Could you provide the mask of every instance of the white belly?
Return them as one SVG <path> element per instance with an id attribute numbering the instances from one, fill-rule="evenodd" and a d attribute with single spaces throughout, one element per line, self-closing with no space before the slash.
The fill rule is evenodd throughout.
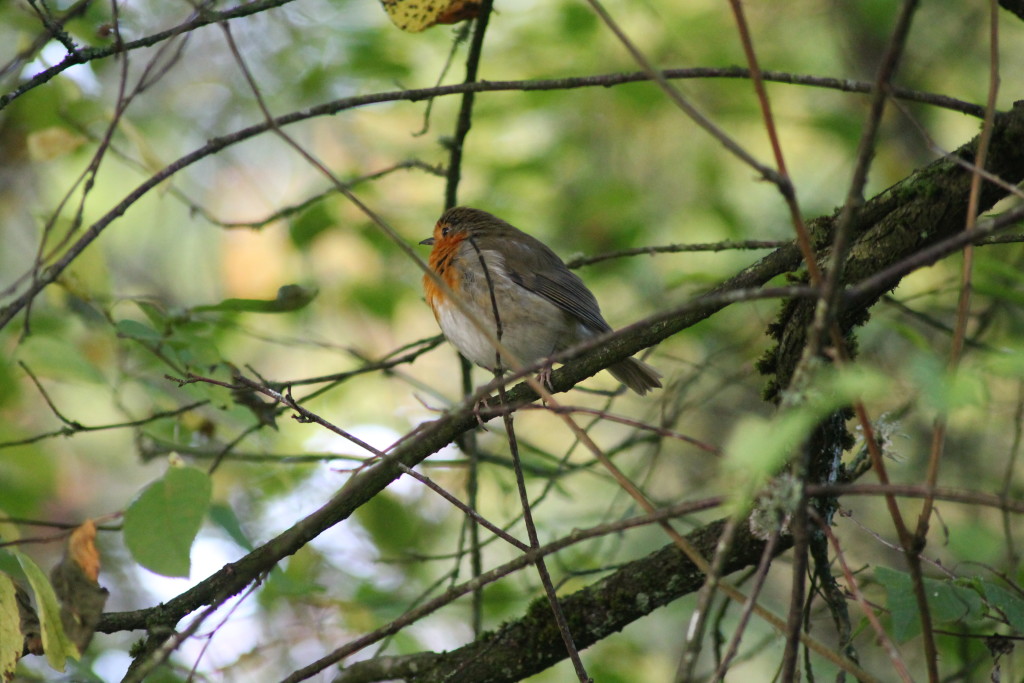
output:
<path id="1" fill-rule="evenodd" d="M 578 321 L 549 300 L 521 287 L 508 278 L 501 264 L 488 262 L 502 328 L 501 343 L 522 364 L 533 363 L 571 345 L 582 337 L 589 336 Z M 463 355 L 476 364 L 492 370 L 496 367 L 496 351 L 489 337 L 497 337 L 490 293 L 483 278 L 464 282 L 460 292 L 469 308 L 491 335 L 484 334 L 450 301 L 438 307 L 438 322 L 445 336 Z M 511 367 L 507 360 L 503 360 L 503 365 Z"/>

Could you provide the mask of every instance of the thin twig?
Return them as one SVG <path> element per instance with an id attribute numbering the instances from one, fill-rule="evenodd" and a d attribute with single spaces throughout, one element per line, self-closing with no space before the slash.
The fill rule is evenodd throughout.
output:
<path id="1" fill-rule="evenodd" d="M 36 54 L 49 42 L 53 39 L 54 28 L 58 34 L 64 34 L 64 26 L 70 21 L 84 14 L 92 4 L 93 0 L 77 0 L 74 4 L 67 8 L 59 18 L 47 17 L 44 29 L 26 46 L 21 49 L 5 64 L 0 67 L 0 78 L 6 77 Z M 77 47 L 69 48 L 69 53 L 77 52 Z"/>
<path id="2" fill-rule="evenodd" d="M 750 590 L 748 600 L 744 606 L 739 619 L 735 627 L 724 655 L 714 675 L 712 680 L 717 681 L 724 680 L 730 664 L 737 652 L 741 640 L 753 611 L 753 607 L 767 579 L 769 567 L 775 555 L 775 548 L 780 538 L 779 531 L 777 530 L 772 533 L 763 551 L 761 560 L 754 574 L 755 579 L 754 585 Z"/>
<path id="3" fill-rule="evenodd" d="M 665 253 L 704 252 L 710 251 L 772 249 L 782 247 L 790 242 L 779 240 L 772 241 L 766 240 L 724 240 L 719 242 L 709 243 L 679 244 L 630 248 L 587 257 L 581 256 L 566 261 L 567 268 L 574 269 L 608 260 L 641 255 L 652 255 Z"/>
<path id="4" fill-rule="evenodd" d="M 318 424 L 373 454 L 378 458 L 383 457 L 385 453 L 361 439 L 328 421 L 299 404 L 293 397 L 277 391 L 265 385 L 247 378 L 239 374 L 234 375 L 235 384 L 200 375 L 189 373 L 186 377 L 182 378 L 165 375 L 168 380 L 175 382 L 180 386 L 198 382 L 214 385 L 229 389 L 248 388 L 265 395 L 299 414 L 297 418 L 300 422 L 310 422 Z"/>
<path id="5" fill-rule="evenodd" d="M 475 96 L 471 91 L 463 94 L 449 155 L 446 177 L 444 209 L 453 208 L 458 202 L 458 189 L 461 177 L 463 152 L 471 126 Z M 486 31 L 493 8 L 493 0 L 483 0 L 480 6 L 466 58 L 466 74 L 463 82 L 468 84 L 477 82 Z M 459 444 L 469 456 L 467 491 L 470 506 L 475 510 L 478 505 L 479 483 L 479 446 L 475 430 L 464 435 Z M 479 576 L 483 570 L 481 543 L 478 528 L 472 525 L 469 529 L 470 557 L 470 569 L 474 577 Z M 474 633 L 478 635 L 483 629 L 483 617 L 484 605 L 482 588 L 474 590 L 472 597 L 472 624 Z M 472 363 L 460 354 L 460 368 L 462 393 L 465 398 L 473 392 Z M 465 39 L 466 31 L 462 29 L 454 40 L 448 60 L 439 77 L 438 85 L 453 57 L 458 44 Z M 423 132 L 426 131 L 434 99 L 430 99 L 425 111 Z M 500 318 L 496 317 L 499 333 L 500 340 Z M 496 355 L 500 366 L 500 354 L 496 351 Z"/>
<path id="6" fill-rule="evenodd" d="M 225 20 L 247 16 L 289 3 L 294 0 L 255 0 L 221 12 L 213 11 L 208 7 L 193 12 L 187 20 L 175 27 L 126 43 L 115 41 L 113 45 L 104 47 L 79 49 L 69 53 L 59 64 L 45 69 L 23 83 L 14 90 L 0 97 L 0 111 L 20 96 L 49 81 L 69 68 L 114 55 L 125 54 L 138 49 L 147 48 L 210 24 Z M 115 22 L 112 29 L 119 30 Z"/>
<path id="7" fill-rule="evenodd" d="M 459 585 L 454 587 L 416 607 L 407 611 L 399 617 L 375 630 L 362 635 L 303 668 L 296 670 L 280 683 L 297 683 L 356 653 L 374 643 L 405 628 L 478 588 L 489 584 L 535 563 L 538 558 L 546 557 L 575 544 L 635 527 L 655 523 L 659 520 L 688 514 L 720 505 L 721 499 L 716 498 L 692 503 L 682 503 L 658 511 L 653 515 L 646 514 L 585 529 L 577 529 L 567 536 L 530 550 L 503 564 Z"/>
<path id="8" fill-rule="evenodd" d="M 604 421 L 614 422 L 632 427 L 638 430 L 648 431 L 660 437 L 678 440 L 692 445 L 708 453 L 715 455 L 721 455 L 721 448 L 704 442 L 697 439 L 673 430 L 648 424 L 632 418 L 625 417 L 603 410 L 571 405 L 561 405 L 557 407 L 528 405 L 518 409 L 523 410 L 541 410 L 554 413 L 570 414 L 575 413 L 593 415 Z"/>
<path id="9" fill-rule="evenodd" d="M 932 683 L 938 682 L 938 658 L 926 595 L 920 570 L 919 556 L 926 543 L 934 501 L 929 495 L 923 501 L 912 543 L 904 542 L 919 607 L 929 678 Z M 999 73 L 998 6 L 995 0 L 990 0 L 989 71 L 989 84 L 986 112 L 974 163 L 980 169 L 984 169 L 994 125 L 996 100 L 999 87 Z M 949 368 L 954 371 L 958 368 L 963 352 L 970 309 L 972 287 L 973 249 L 969 243 L 964 249 L 961 276 L 961 287 L 948 363 Z M 930 489 L 936 485 L 945 442 L 948 423 L 946 417 L 940 414 L 935 421 L 926 475 L 926 485 Z M 982 180 L 980 173 L 972 174 L 964 231 L 970 231 L 976 227 Z"/>
<path id="10" fill-rule="evenodd" d="M 230 221 L 219 219 L 202 206 L 190 200 L 182 193 L 175 189 L 171 190 L 188 208 L 191 212 L 201 216 L 214 226 L 230 229 L 259 229 L 281 220 L 300 213 L 339 191 L 333 187 L 293 205 L 287 206 L 259 219 L 250 221 Z M 352 178 L 344 183 L 347 188 L 352 188 L 367 182 L 380 179 L 401 170 L 418 169 L 434 175 L 443 175 L 443 170 L 417 159 L 410 159 Z"/>
<path id="11" fill-rule="evenodd" d="M 187 627 L 179 632 L 173 633 L 157 646 L 140 658 L 135 659 L 120 683 L 141 683 L 149 673 L 166 660 L 174 650 L 195 633 L 204 622 L 218 610 L 232 595 L 222 594 L 219 598 L 211 602 L 209 606 L 193 619 Z M 252 594 L 259 584 L 252 584 L 240 601 Z"/>
<path id="12" fill-rule="evenodd" d="M 450 148 L 445 193 L 445 208 L 453 208 L 458 202 L 458 188 L 462 171 L 462 158 L 465 142 L 471 127 L 475 92 L 470 89 L 463 94 L 456 123 L 456 128 Z M 493 0 L 483 0 L 480 4 L 479 15 L 475 22 L 474 29 L 467 56 L 465 84 L 476 83 L 486 31 L 491 13 Z"/>
<path id="13" fill-rule="evenodd" d="M 984 169 L 994 124 L 995 105 L 999 87 L 998 32 L 998 7 L 995 0 L 990 0 L 990 38 L 989 85 L 986 112 L 975 161 L 975 167 Z M 963 249 L 964 258 L 961 271 L 961 287 L 951 344 L 948 366 L 954 372 L 958 367 L 963 354 L 966 329 L 969 319 L 972 288 L 973 248 L 969 242 Z M 946 418 L 940 415 L 936 420 L 926 475 L 927 486 L 932 487 L 937 483 L 939 464 L 943 453 L 947 424 Z M 975 171 L 972 176 L 964 231 L 972 231 L 976 226 L 982 179 L 981 175 Z M 932 509 L 932 501 L 926 497 L 918 521 L 915 548 L 925 543 Z"/>
<path id="14" fill-rule="evenodd" d="M 858 146 L 854 170 L 845 201 L 834 230 L 831 257 L 820 292 L 808 338 L 794 377 L 811 367 L 812 361 L 820 355 L 822 344 L 826 337 L 831 339 L 837 362 L 846 364 L 849 355 L 837 322 L 836 310 L 854 223 L 864 203 L 863 193 L 890 84 L 903 52 L 918 0 L 904 0 L 875 77 L 871 106 Z M 873 467 L 882 483 L 889 482 L 881 452 L 874 439 L 871 420 L 862 401 L 854 401 L 854 413 L 864 433 Z M 782 680 L 790 680 L 795 674 L 798 623 L 791 620 L 782 672 Z M 908 541 L 908 531 L 896 502 L 891 497 L 886 499 L 889 512 L 901 538 Z M 927 620 L 928 608 L 922 589 L 916 592 L 923 620 Z M 794 569 L 794 584 L 803 585 L 802 569 L 799 565 L 804 558 L 800 556 Z M 806 528 L 806 516 L 801 514 L 793 526 L 796 532 Z M 934 643 L 925 637 L 926 656 L 934 655 Z M 796 553 L 802 549 L 799 541 L 795 545 Z M 911 572 L 914 573 L 914 561 L 910 558 Z M 801 476 L 803 487 L 807 480 Z M 917 586 L 924 586 L 918 579 Z"/>
<path id="15" fill-rule="evenodd" d="M 857 602 L 890 660 L 900 678 L 906 683 L 910 683 L 912 679 L 899 652 L 864 596 L 854 575 L 847 563 L 840 544 L 829 524 L 815 514 L 815 521 L 819 529 L 828 539 L 833 548 L 834 553 L 843 571 L 847 587 Z"/>
<path id="16" fill-rule="evenodd" d="M 676 683 L 688 683 L 695 679 L 695 670 L 702 647 L 705 629 L 724 563 L 731 548 L 738 524 L 746 522 L 747 520 L 733 516 L 727 521 L 715 551 L 709 571 L 705 573 L 704 582 L 697 594 L 696 604 L 690 616 L 685 634 L 685 647 L 680 657 L 675 679 Z M 756 598 L 750 594 L 746 603 L 752 610 L 752 605 Z M 762 562 L 766 555 L 762 554 Z"/>
<path id="17" fill-rule="evenodd" d="M 1000 492 L 1000 498 L 1008 499 L 1014 484 L 1024 433 L 1024 380 L 1018 383 L 1018 394 L 1013 417 L 1013 439 L 1008 456 L 1003 478 L 1003 486 Z M 1011 576 L 1016 576 L 1020 559 L 1015 546 L 1014 535 L 1011 531 L 1010 514 L 1004 510 L 1002 517 L 1003 531 L 1007 557 L 1007 571 Z"/>
<path id="18" fill-rule="evenodd" d="M 158 420 L 177 416 L 208 404 L 209 400 L 204 399 L 175 409 L 153 413 L 147 417 L 123 422 L 99 425 L 84 425 L 76 420 L 68 418 L 61 413 L 43 387 L 40 381 L 24 362 L 19 360 L 18 363 L 29 376 L 53 414 L 65 425 L 63 428 L 20 439 L 0 442 L 0 449 L 32 444 L 45 439 L 60 436 L 69 436 L 81 432 L 91 432 L 142 426 Z"/>
<path id="19" fill-rule="evenodd" d="M 467 518 L 492 532 L 497 536 L 519 550 L 525 552 L 530 550 L 530 546 L 520 541 L 486 519 L 479 514 L 479 512 L 465 504 L 427 476 L 403 465 L 399 466 L 408 475 L 418 480 L 453 505 L 467 516 Z"/>
<path id="20" fill-rule="evenodd" d="M 736 141 L 707 117 L 697 110 L 668 79 L 664 73 L 656 68 L 625 33 L 609 14 L 598 0 L 587 0 L 594 11 L 622 44 L 647 75 L 666 93 L 671 101 L 697 124 L 715 139 L 729 152 L 755 170 L 765 179 L 780 185 L 784 183 L 776 170 L 761 163 Z"/>
<path id="21" fill-rule="evenodd" d="M 796 190 L 789 175 L 759 63 L 756 56 L 751 35 L 740 0 L 729 0 L 734 15 L 750 73 L 768 136 L 770 141 L 778 175 L 777 186 L 788 208 L 796 237 L 797 244 L 803 257 L 811 284 L 818 287 L 821 283 L 821 274 L 806 225 L 796 197 Z"/>
<path id="22" fill-rule="evenodd" d="M 228 147 L 268 131 L 301 121 L 375 103 L 404 100 L 412 101 L 467 92 L 516 91 L 542 91 L 581 87 L 602 87 L 651 79 L 646 73 L 634 74 L 621 74 L 540 81 L 481 82 L 379 93 L 342 99 L 266 120 L 228 135 L 214 138 L 201 147 L 169 164 L 143 182 L 86 230 L 84 234 L 58 258 L 41 272 L 22 293 L 0 311 L 0 329 L 29 304 L 42 289 L 58 279 L 71 262 L 115 220 L 142 197 L 181 170 Z M 775 74 L 764 72 L 765 79 L 795 83 L 801 79 L 807 84 L 844 89 L 844 84 L 858 92 L 867 92 L 870 88 L 865 84 L 852 84 L 836 79 L 823 79 L 818 83 L 813 83 L 814 77 L 795 77 L 791 74 Z M 703 70 L 668 70 L 662 73 L 664 78 L 703 77 L 746 78 L 748 73 L 743 69 L 707 69 Z M 383 222 L 364 205 L 363 209 L 384 230 Z M 12 293 L 16 285 L 10 285 L 0 296 Z M 358 202 L 348 193 L 342 192 L 353 202 Z M 983 114 L 983 108 L 977 108 L 979 115 Z M 260 3 L 251 3 L 246 9 Z M 411 255 L 412 250 L 403 244 Z M 397 233 L 391 237 L 398 240 Z"/>
<path id="23" fill-rule="evenodd" d="M 922 499 L 930 495 L 939 500 L 967 505 L 988 507 L 1005 512 L 1011 512 L 1015 514 L 1024 514 L 1024 499 L 1011 499 L 990 493 L 937 486 L 933 487 L 926 487 L 922 484 L 918 485 L 894 484 L 837 484 L 808 484 L 807 490 L 809 496 L 892 496 Z"/>
<path id="24" fill-rule="evenodd" d="M 544 559 L 538 556 L 535 566 L 558 629 L 577 677 L 581 683 L 591 683 L 561 606 L 549 572 Z M 521 465 L 518 443 L 515 433 L 512 411 L 505 411 L 502 416 L 513 465 L 524 525 L 527 531 L 530 548 L 535 550 L 540 547 L 540 543 Z M 495 339 L 500 343 L 503 336 L 503 325 L 491 273 L 485 258 L 474 238 L 469 236 L 468 242 L 475 252 L 487 286 L 493 316 L 495 323 Z M 496 379 L 500 380 L 503 373 L 501 353 L 496 347 L 494 372 Z M 498 389 L 500 405 L 510 406 L 504 384 L 500 384 Z"/>

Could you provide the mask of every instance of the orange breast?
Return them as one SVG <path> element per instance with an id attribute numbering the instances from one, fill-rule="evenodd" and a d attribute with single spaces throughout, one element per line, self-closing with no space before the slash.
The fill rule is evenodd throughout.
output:
<path id="1" fill-rule="evenodd" d="M 458 292 L 460 288 L 461 280 L 458 276 L 457 268 L 453 266 L 454 260 L 458 253 L 461 242 L 465 239 L 465 232 L 443 238 L 438 237 L 434 244 L 428 260 L 428 265 L 453 291 Z M 443 305 L 445 294 L 429 275 L 424 275 L 423 283 L 426 300 L 434 313 L 435 318 L 439 318 L 439 307 Z"/>

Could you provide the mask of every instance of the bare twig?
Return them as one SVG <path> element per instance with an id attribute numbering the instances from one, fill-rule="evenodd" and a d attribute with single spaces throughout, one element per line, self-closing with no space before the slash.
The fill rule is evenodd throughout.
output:
<path id="1" fill-rule="evenodd" d="M 280 683 L 295 683 L 304 680 L 380 640 L 399 631 L 472 591 L 534 564 L 538 558 L 545 557 L 580 542 L 640 525 L 655 523 L 659 520 L 691 513 L 699 509 L 716 506 L 721 503 L 721 499 L 711 499 L 695 503 L 684 503 L 660 510 L 653 515 L 643 515 L 581 530 L 576 530 L 570 535 L 526 552 L 510 561 L 446 591 L 407 612 L 391 622 L 348 643 L 309 665 L 295 671 Z"/>
<path id="2" fill-rule="evenodd" d="M 453 208 L 458 202 L 458 189 L 462 172 L 462 160 L 465 145 L 471 126 L 475 97 L 473 92 L 465 92 L 462 97 L 450 148 L 446 179 L 444 207 Z M 480 5 L 478 17 L 473 25 L 473 31 L 466 59 L 466 74 L 463 82 L 469 84 L 477 81 L 487 27 L 492 12 L 493 0 L 483 0 Z M 479 453 L 475 429 L 463 437 L 460 443 L 469 457 L 467 488 L 470 506 L 475 510 L 478 504 L 479 482 Z M 473 577 L 479 576 L 483 570 L 482 552 L 478 530 L 475 526 L 468 528 L 470 548 L 470 567 Z M 475 634 L 483 631 L 483 589 L 475 589 L 472 596 L 472 622 Z M 460 368 L 462 391 L 464 397 L 472 393 L 472 363 L 460 354 Z M 465 36 L 465 31 L 461 31 L 453 43 L 449 58 L 450 62 L 458 44 Z M 424 114 L 424 132 L 426 131 L 430 113 L 434 100 L 430 99 Z M 500 340 L 500 318 L 496 315 L 496 322 L 499 327 L 498 339 Z M 500 367 L 500 355 L 496 349 L 496 354 Z M 449 67 L 447 63 L 443 71 Z"/>
<path id="3" fill-rule="evenodd" d="M 760 66 L 754 50 L 753 43 L 740 0 L 730 0 L 730 6 L 733 12 L 757 97 L 775 161 L 778 177 L 775 182 L 788 208 L 796 237 L 797 244 L 803 257 L 810 281 L 813 286 L 821 286 L 821 274 L 806 225 L 796 197 L 796 190 L 789 175 L 764 82 Z"/>
<path id="4" fill-rule="evenodd" d="M 297 419 L 302 422 L 312 422 L 320 425 L 373 454 L 379 458 L 384 456 L 384 452 L 300 405 L 296 400 L 289 395 L 283 394 L 265 385 L 247 378 L 239 374 L 234 376 L 235 384 L 203 376 L 190 373 L 186 378 L 177 378 L 167 374 L 166 379 L 177 383 L 181 386 L 198 382 L 214 385 L 229 389 L 248 388 L 263 394 L 298 413 Z"/>
<path id="5" fill-rule="evenodd" d="M 543 558 L 537 558 L 535 566 L 560 634 L 578 679 L 582 683 L 591 683 L 574 640 L 573 635 L 560 604 L 552 579 Z M 527 531 L 530 549 L 536 549 L 541 547 L 521 465 L 512 412 L 508 410 L 502 415 L 513 465 L 524 525 Z M 503 336 L 503 324 L 489 267 L 482 252 L 472 236 L 467 240 L 475 252 L 487 286 L 495 325 L 495 339 L 500 343 Z M 494 372 L 496 380 L 500 380 L 503 373 L 501 353 L 496 346 Z M 504 384 L 498 386 L 500 405 L 510 406 Z"/>
<path id="6" fill-rule="evenodd" d="M 739 241 L 726 240 L 713 243 L 679 244 L 630 248 L 588 257 L 581 256 L 568 260 L 565 264 L 571 269 L 575 269 L 607 260 L 640 255 L 652 255 L 666 253 L 701 252 L 710 251 L 772 249 L 786 245 L 789 241 L 743 240 Z"/>
<path id="7" fill-rule="evenodd" d="M 708 453 L 715 455 L 721 455 L 720 448 L 676 431 L 648 424 L 634 419 L 621 416 L 611 413 L 606 410 L 600 410 L 572 405 L 544 406 L 529 405 L 523 407 L 519 410 L 542 410 L 555 413 L 576 413 L 594 415 L 602 420 L 614 422 L 652 433 L 665 438 L 674 439 L 688 443 Z"/>
<path id="8" fill-rule="evenodd" d="M 340 111 L 382 102 L 405 100 L 412 101 L 467 92 L 501 91 L 506 90 L 539 91 L 581 87 L 607 86 L 650 79 L 647 74 L 613 74 L 609 76 L 586 77 L 575 79 L 557 79 L 545 81 L 482 82 L 371 94 L 339 100 L 267 120 L 227 135 L 211 139 L 203 146 L 171 163 L 143 182 L 98 220 L 73 244 L 59 257 L 34 278 L 29 286 L 8 305 L 0 309 L 0 330 L 4 327 L 44 288 L 56 280 L 87 246 L 93 242 L 110 224 L 143 196 L 179 171 L 230 146 L 271 130 L 278 130 L 283 126 L 316 117 L 335 114 Z M 748 76 L 745 69 L 715 69 L 702 71 L 681 70 L 691 77 L 699 75 L 742 78 Z M 674 78 L 680 75 L 675 69 L 661 72 L 665 78 Z M 845 83 L 836 79 L 825 79 L 822 83 L 838 87 Z M 362 207 L 379 225 L 383 222 L 366 207 Z M 779 82 L 793 82 L 793 75 L 789 74 Z M 858 85 L 854 90 L 864 92 L 869 90 Z M 773 79 L 773 74 L 764 72 L 765 79 Z M 250 3 L 249 8 L 260 3 Z M 13 291 L 13 285 L 7 292 Z"/>
<path id="9" fill-rule="evenodd" d="M 871 106 L 859 143 L 853 175 L 833 235 L 831 256 L 821 288 L 809 335 L 795 376 L 810 367 L 812 360 L 818 357 L 824 340 L 830 337 L 838 362 L 845 363 L 848 356 L 846 345 L 838 326 L 836 309 L 854 223 L 864 204 L 863 192 L 891 80 L 900 61 L 918 0 L 904 0 L 875 77 Z M 871 420 L 863 403 L 857 400 L 854 405 L 854 412 L 864 433 L 872 463 L 880 480 L 885 484 L 888 480 L 881 453 L 873 437 Z M 800 621 L 791 617 L 783 662 L 782 679 L 789 680 L 794 676 L 797 663 L 797 633 L 800 627 Z M 896 502 L 891 497 L 886 499 L 889 511 L 900 537 L 907 540 L 908 532 Z M 803 586 L 802 568 L 798 565 L 804 560 L 804 550 L 799 539 L 794 548 L 798 554 L 794 569 L 794 585 Z M 923 620 L 927 620 L 928 609 L 922 589 L 916 592 Z M 806 517 L 802 513 L 793 526 L 796 532 L 807 527 Z M 925 637 L 926 656 L 934 656 L 934 642 Z M 801 472 L 801 481 L 806 485 L 806 479 Z M 911 569 L 914 574 L 914 564 L 911 558 Z"/>
<path id="10" fill-rule="evenodd" d="M 179 197 L 192 212 L 198 214 L 213 225 L 229 229 L 259 229 L 281 220 L 300 213 L 338 192 L 335 187 L 309 197 L 295 205 L 285 207 L 259 219 L 251 221 L 230 221 L 217 218 L 202 206 L 190 200 L 181 192 L 174 190 L 174 194 Z M 434 175 L 442 175 L 444 170 L 417 159 L 409 159 L 351 179 L 344 183 L 347 188 L 352 188 L 363 183 L 383 178 L 398 171 L 416 169 Z"/>
<path id="11" fill-rule="evenodd" d="M 934 501 L 930 496 L 925 496 L 912 542 L 904 541 L 921 618 L 929 678 L 932 683 L 938 681 L 938 658 L 926 595 L 920 570 L 919 556 L 926 543 Z M 994 125 L 996 99 L 999 87 L 999 73 L 998 8 L 996 0 L 990 0 L 990 37 L 989 85 L 986 112 L 975 161 L 977 168 L 984 169 Z M 954 370 L 958 367 L 962 356 L 970 308 L 972 284 L 973 250 L 969 243 L 964 249 L 961 276 L 961 287 L 950 352 L 949 367 Z M 948 423 L 944 415 L 939 415 L 935 420 L 925 482 L 929 489 L 936 485 L 945 442 Z M 971 182 L 965 226 L 965 231 L 970 231 L 976 226 L 982 178 L 979 173 L 973 173 Z"/>
<path id="12" fill-rule="evenodd" d="M 219 609 L 230 598 L 232 594 L 222 594 L 216 599 L 210 605 L 192 620 L 186 628 L 167 637 L 156 646 L 136 657 L 129 668 L 121 683 L 141 683 L 149 673 L 166 660 L 183 642 L 196 633 L 201 625 Z M 258 584 L 252 584 L 240 600 L 243 600 L 254 592 Z"/>
<path id="13" fill-rule="evenodd" d="M 1013 440 L 1008 455 L 1003 480 L 1003 486 L 1000 492 L 1000 497 L 1007 500 L 1014 485 L 1024 432 L 1024 382 L 1018 382 L 1018 393 L 1013 418 Z M 1008 574 L 1016 576 L 1020 559 L 1015 546 L 1014 536 L 1011 531 L 1010 516 L 1008 511 L 1004 511 L 1002 515 L 1003 533 L 1006 546 Z"/>
<path id="14" fill-rule="evenodd" d="M 469 89 L 462 96 L 454 134 L 449 153 L 445 194 L 445 208 L 451 208 L 457 204 L 458 188 L 462 171 L 462 158 L 465 142 L 471 127 L 475 92 Z M 483 0 L 480 4 L 479 17 L 476 19 L 467 57 L 465 84 L 476 83 L 483 47 L 483 43 L 491 12 L 492 0 Z"/>
<path id="15" fill-rule="evenodd" d="M 22 95 L 47 82 L 71 67 L 115 55 L 153 46 L 206 25 L 259 13 L 271 8 L 287 4 L 293 0 L 255 0 L 221 12 L 212 11 L 209 7 L 193 12 L 187 20 L 175 27 L 126 43 L 119 41 L 110 46 L 98 48 L 77 49 L 70 53 L 59 64 L 41 71 L 12 91 L 0 97 L 0 110 Z"/>
<path id="16" fill-rule="evenodd" d="M 698 110 L 670 82 L 664 73 L 656 68 L 607 12 L 599 0 L 587 0 L 594 11 L 618 39 L 643 70 L 668 96 L 671 101 L 697 124 L 714 138 L 729 152 L 755 170 L 765 179 L 777 184 L 783 183 L 777 171 L 761 163 L 737 142 Z"/>
<path id="17" fill-rule="evenodd" d="M 401 467 L 404 472 L 422 483 L 460 510 L 471 520 L 487 529 L 511 545 L 524 552 L 530 551 L 530 546 L 520 541 L 484 518 L 474 509 L 463 503 L 442 487 L 425 475 L 403 465 Z"/>
<path id="18" fill-rule="evenodd" d="M 734 629 L 725 653 L 712 679 L 716 681 L 724 680 L 730 664 L 737 653 L 739 645 L 753 612 L 753 607 L 767 579 L 770 564 L 775 555 L 775 548 L 779 541 L 779 531 L 774 531 L 763 551 L 761 561 L 754 573 L 755 580 L 749 594 L 747 602 L 744 606 L 739 619 Z"/>
<path id="19" fill-rule="evenodd" d="M 65 425 L 63 428 L 20 439 L 0 442 L 0 449 L 26 445 L 57 436 L 70 436 L 76 433 L 100 431 L 143 426 L 152 422 L 180 415 L 210 403 L 208 400 L 200 400 L 175 409 L 156 412 L 146 417 L 123 422 L 100 425 L 84 425 L 76 420 L 68 418 L 61 413 L 36 376 L 22 360 L 18 363 L 30 378 L 54 415 Z"/>

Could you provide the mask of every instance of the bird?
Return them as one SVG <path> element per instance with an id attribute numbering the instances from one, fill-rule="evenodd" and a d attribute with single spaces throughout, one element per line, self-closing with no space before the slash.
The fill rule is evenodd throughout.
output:
<path id="1" fill-rule="evenodd" d="M 602 315 L 597 300 L 579 277 L 544 243 L 492 214 L 476 208 L 457 206 L 444 212 L 435 225 L 433 235 L 419 243 L 432 247 L 428 261 L 429 268 L 465 305 L 492 334 L 484 335 L 428 272 L 423 278 L 425 297 L 445 337 L 470 361 L 492 371 L 497 369 L 498 357 L 491 339 L 499 336 L 494 313 L 495 303 L 498 312 L 501 345 L 521 363 L 530 364 L 553 355 L 587 339 L 613 330 Z M 654 368 L 635 358 L 627 358 L 607 368 L 613 376 L 639 395 L 661 386 L 660 375 Z M 507 359 L 500 364 L 508 368 Z"/>

